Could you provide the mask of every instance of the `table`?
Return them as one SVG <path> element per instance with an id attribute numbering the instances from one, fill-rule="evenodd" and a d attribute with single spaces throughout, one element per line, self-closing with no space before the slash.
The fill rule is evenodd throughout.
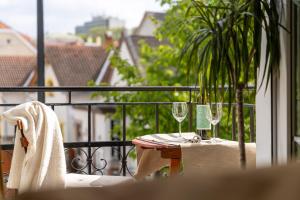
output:
<path id="1" fill-rule="evenodd" d="M 132 143 L 137 146 L 138 146 L 143 149 L 154 149 L 160 151 L 161 157 L 162 158 L 166 159 L 170 159 L 170 176 L 178 174 L 180 170 L 181 158 L 182 158 L 181 149 L 180 145 L 169 144 L 165 144 L 156 142 L 148 141 L 138 138 L 137 138 L 132 141 Z"/>
<path id="2" fill-rule="evenodd" d="M 182 133 L 183 137 L 178 137 L 178 133 L 173 133 L 169 134 L 153 134 L 141 136 L 134 139 L 133 142 L 136 146 L 138 166 L 134 176 L 137 180 L 141 180 L 152 173 L 166 166 L 170 166 L 170 175 L 172 176 L 178 174 L 183 166 L 185 175 L 196 173 L 204 173 L 202 174 L 221 172 L 225 170 L 236 170 L 240 169 L 240 159 L 239 146 L 238 142 L 225 140 L 221 139 L 217 139 L 218 142 L 213 142 L 209 140 L 204 140 L 200 141 L 194 140 L 196 133 Z M 255 167 L 256 163 L 256 147 L 255 143 L 246 143 L 247 167 Z"/>

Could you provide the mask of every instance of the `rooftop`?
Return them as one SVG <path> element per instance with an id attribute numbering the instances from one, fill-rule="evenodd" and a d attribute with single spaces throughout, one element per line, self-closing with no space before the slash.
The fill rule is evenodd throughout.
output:
<path id="1" fill-rule="evenodd" d="M 51 45 L 46 47 L 45 51 L 46 55 L 46 60 L 53 68 L 59 82 L 60 86 L 85 86 L 89 80 L 95 80 L 99 74 L 102 66 L 107 58 L 108 54 L 104 48 L 100 47 L 74 46 Z"/>
<path id="2" fill-rule="evenodd" d="M 36 58 L 31 56 L 0 56 L 0 73 L 2 74 L 0 77 L 0 85 L 3 86 L 20 86 L 24 85 L 24 84 L 29 77 L 31 73 L 35 69 L 36 65 Z"/>

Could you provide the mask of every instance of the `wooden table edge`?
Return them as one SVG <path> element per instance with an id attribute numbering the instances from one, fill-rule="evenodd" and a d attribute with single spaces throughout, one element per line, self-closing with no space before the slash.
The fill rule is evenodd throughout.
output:
<path id="1" fill-rule="evenodd" d="M 161 158 L 168 159 L 170 159 L 170 173 L 171 177 L 173 175 L 179 174 L 180 170 L 180 166 L 182 157 L 181 149 L 180 145 L 176 145 L 160 144 L 142 140 L 139 139 L 135 139 L 131 142 L 135 145 L 145 149 L 155 149 L 161 151 Z"/>

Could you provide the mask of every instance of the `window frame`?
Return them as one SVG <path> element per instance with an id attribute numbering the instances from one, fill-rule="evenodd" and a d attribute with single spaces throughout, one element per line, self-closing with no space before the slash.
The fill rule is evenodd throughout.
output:
<path id="1" fill-rule="evenodd" d="M 297 63 L 297 54 L 299 57 L 300 49 L 298 49 L 297 41 L 299 40 L 300 36 L 300 32 L 297 27 L 297 26 L 300 14 L 300 8 L 298 7 L 293 3 L 292 2 L 291 11 L 291 53 L 291 63 L 292 61 L 291 80 L 292 99 L 291 106 L 292 113 L 291 119 L 292 135 L 291 148 L 291 152 L 292 158 L 294 157 L 295 159 L 297 152 L 297 145 L 300 145 L 300 136 L 297 136 L 297 117 L 299 118 L 300 117 L 300 113 L 297 114 L 297 106 L 296 102 L 297 88 L 297 73 L 296 75 L 297 69 L 297 65 L 300 65 L 300 63 Z M 300 66 L 298 67 L 299 69 L 297 70 L 300 70 Z"/>

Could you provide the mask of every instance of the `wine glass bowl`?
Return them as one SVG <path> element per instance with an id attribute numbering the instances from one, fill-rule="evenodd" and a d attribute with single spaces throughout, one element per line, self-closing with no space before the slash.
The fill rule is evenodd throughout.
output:
<path id="1" fill-rule="evenodd" d="M 206 117 L 210 123 L 214 126 L 212 126 L 213 128 L 212 133 L 213 131 L 213 136 L 212 141 L 215 141 L 216 137 L 215 134 L 215 130 L 214 130 L 216 125 L 220 122 L 222 115 L 222 103 L 212 103 L 208 105 L 209 107 L 210 108 L 206 110 Z"/>
<path id="2" fill-rule="evenodd" d="M 187 103 L 185 102 L 174 102 L 172 108 L 172 112 L 173 116 L 179 123 L 179 134 L 181 137 L 181 123 L 185 118 L 188 112 L 188 110 Z"/>

